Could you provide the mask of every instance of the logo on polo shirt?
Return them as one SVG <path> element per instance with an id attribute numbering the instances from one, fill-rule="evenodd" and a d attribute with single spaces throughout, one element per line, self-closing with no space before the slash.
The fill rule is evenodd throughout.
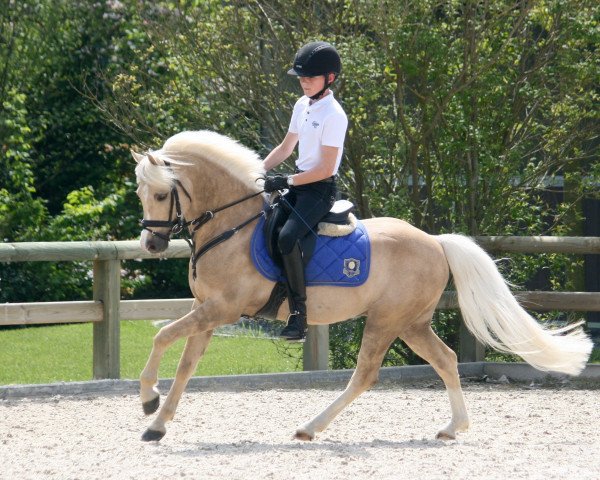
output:
<path id="1" fill-rule="evenodd" d="M 320 124 L 318 122 L 314 121 L 313 121 L 311 125 L 314 127 L 312 128 L 316 128 L 315 129 L 319 127 Z"/>

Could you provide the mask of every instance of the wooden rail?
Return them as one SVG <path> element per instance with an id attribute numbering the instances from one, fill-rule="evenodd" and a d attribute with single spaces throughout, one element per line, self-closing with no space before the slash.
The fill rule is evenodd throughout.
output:
<path id="1" fill-rule="evenodd" d="M 120 300 L 120 261 L 130 259 L 187 258 L 190 253 L 186 242 L 182 240 L 171 241 L 169 249 L 159 256 L 150 254 L 141 248 L 138 241 L 58 242 L 28 242 L 0 244 L 0 262 L 63 261 L 93 261 L 93 277 L 94 292 L 92 301 L 0 304 L 0 325 L 25 325 L 59 323 L 94 322 L 93 378 L 119 378 L 120 320 L 162 319 L 179 318 L 191 310 L 192 299 L 154 300 Z M 514 237 L 495 236 L 491 237 L 476 237 L 477 242 L 489 252 L 600 254 L 600 237 Z M 600 311 L 600 292 L 537 292 L 514 292 L 523 306 L 531 310 Z M 310 326 L 304 350 L 304 370 L 328 369 L 328 326 Z M 465 329 L 461 330 L 461 361 L 474 361 L 482 359 L 483 349 Z M 458 305 L 455 292 L 445 292 L 437 308 L 442 309 L 456 309 Z"/>

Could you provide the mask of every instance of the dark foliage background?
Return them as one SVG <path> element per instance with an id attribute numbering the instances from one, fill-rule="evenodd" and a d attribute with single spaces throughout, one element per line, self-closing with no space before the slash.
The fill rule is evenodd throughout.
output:
<path id="1" fill-rule="evenodd" d="M 387 215 L 403 218 L 431 233 L 460 232 L 472 235 L 580 235 L 584 226 L 583 203 L 598 198 L 600 167 L 598 160 L 598 22 L 600 7 L 592 0 L 393 1 L 332 0 L 166 1 L 0 0 L 0 237 L 4 242 L 132 239 L 139 235 L 140 206 L 137 201 L 129 149 L 157 148 L 170 135 L 185 129 L 212 129 L 234 137 L 264 155 L 282 138 L 299 88 L 285 73 L 297 47 L 312 39 L 325 39 L 335 44 L 344 61 L 336 92 L 351 120 L 340 181 L 345 195 L 355 202 L 360 217 Z M 91 298 L 90 264 L 72 263 L 0 264 L 0 302 L 77 300 Z M 123 298 L 187 297 L 186 261 L 124 262 Z M 511 282 L 560 289 L 581 289 L 581 260 L 559 255 L 520 256 L 502 265 Z M 331 328 L 334 367 L 352 366 L 359 343 L 362 320 Z M 455 314 L 444 312 L 436 315 L 435 328 L 446 341 L 455 345 L 458 324 Z M 391 349 L 385 362 L 393 364 L 417 360 L 399 342 Z"/>

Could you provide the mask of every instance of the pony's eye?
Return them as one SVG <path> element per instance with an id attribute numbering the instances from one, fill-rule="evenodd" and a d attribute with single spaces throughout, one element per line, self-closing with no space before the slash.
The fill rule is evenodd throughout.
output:
<path id="1" fill-rule="evenodd" d="M 168 194 L 164 193 L 159 193 L 155 194 L 155 199 L 158 201 L 165 201 L 168 196 Z"/>

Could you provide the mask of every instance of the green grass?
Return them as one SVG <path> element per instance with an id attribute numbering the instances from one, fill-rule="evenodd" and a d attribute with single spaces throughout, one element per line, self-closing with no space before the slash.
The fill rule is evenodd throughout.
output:
<path id="1" fill-rule="evenodd" d="M 0 330 L 0 385 L 15 384 L 48 383 L 64 381 L 83 381 L 92 379 L 92 324 L 70 324 L 8 330 Z M 196 371 L 196 375 L 204 376 L 280 372 L 301 370 L 301 347 L 298 343 L 291 347 L 288 343 L 283 347 L 281 341 L 245 336 L 223 337 L 214 336 Z M 137 379 L 151 351 L 152 339 L 158 330 L 148 321 L 124 321 L 121 325 L 121 379 Z M 161 378 L 173 378 L 185 341 L 180 339 L 164 355 L 159 374 Z"/>
<path id="2" fill-rule="evenodd" d="M 70 324 L 43 327 L 0 330 L 0 385 L 13 384 L 48 383 L 64 381 L 84 381 L 92 379 L 92 324 Z M 252 336 L 242 336 L 224 337 L 214 336 L 195 373 L 199 376 L 205 376 L 296 371 L 301 370 L 301 346 Z M 124 321 L 121 325 L 121 378 L 137 379 L 151 350 L 152 340 L 158 329 L 148 321 Z M 161 364 L 160 378 L 173 378 L 184 344 L 184 339 L 175 343 L 166 353 Z M 600 349 L 594 349 L 589 363 L 600 363 Z M 488 357 L 487 360 L 508 360 Z"/>

